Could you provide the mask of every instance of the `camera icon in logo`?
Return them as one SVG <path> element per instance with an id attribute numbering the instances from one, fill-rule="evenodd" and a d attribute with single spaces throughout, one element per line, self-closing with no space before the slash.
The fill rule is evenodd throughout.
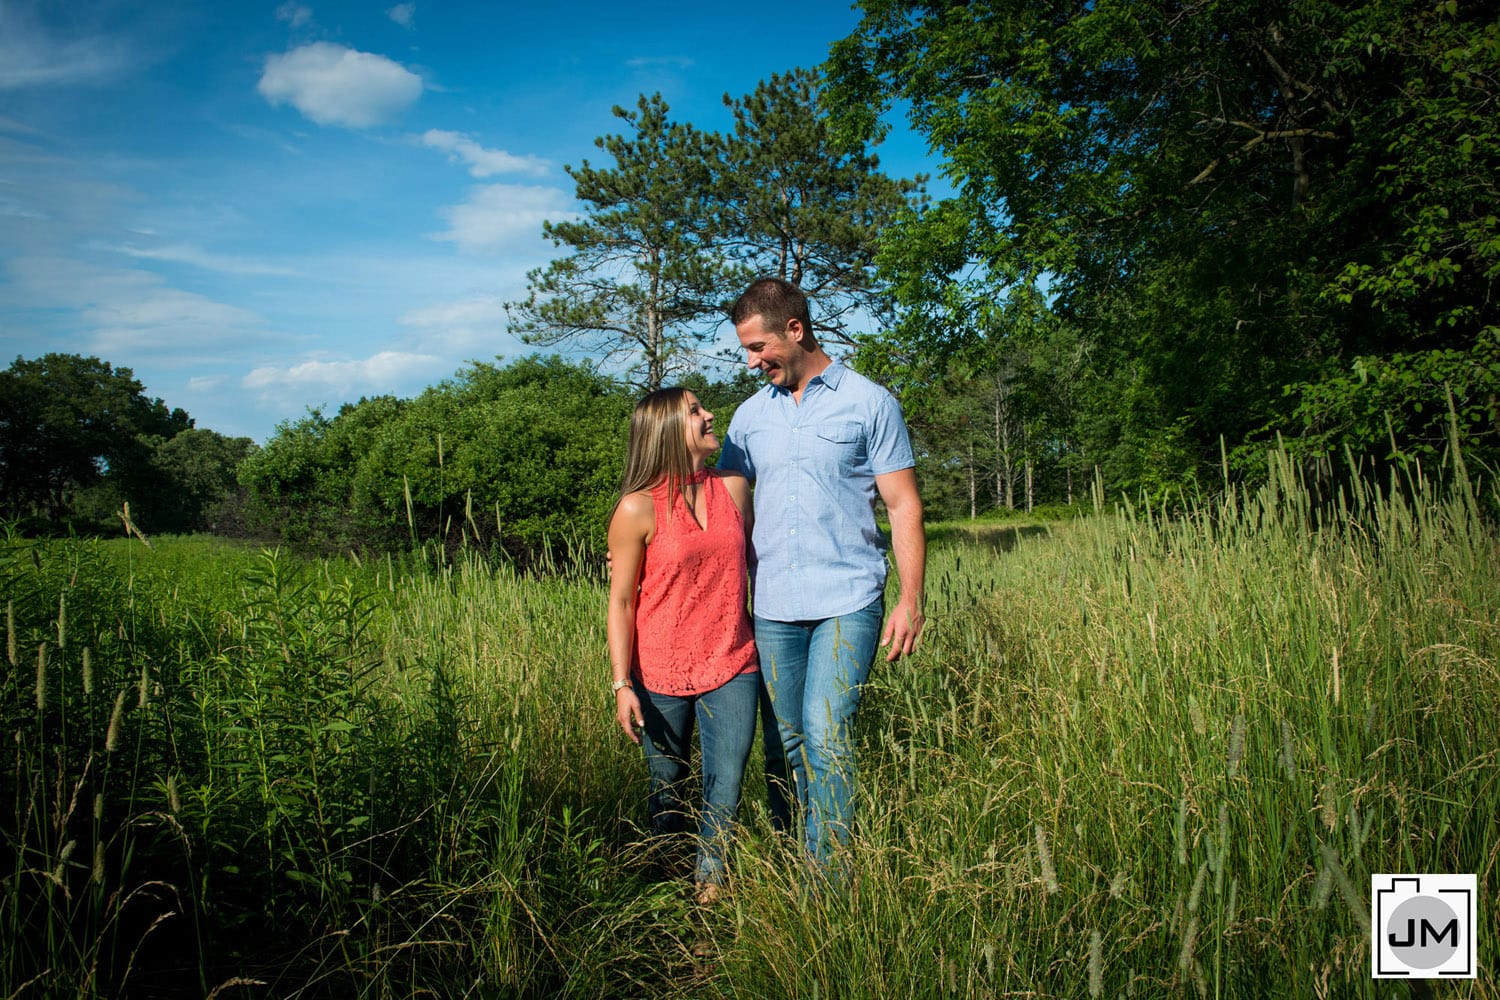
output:
<path id="1" fill-rule="evenodd" d="M 1371 876 L 1371 941 L 1373 978 L 1475 978 L 1475 942 L 1477 878 L 1474 874 L 1377 874 Z"/>

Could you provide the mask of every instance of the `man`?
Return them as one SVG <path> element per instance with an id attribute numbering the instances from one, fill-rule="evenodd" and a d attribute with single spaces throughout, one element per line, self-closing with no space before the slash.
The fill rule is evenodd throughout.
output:
<path id="1" fill-rule="evenodd" d="M 780 279 L 766 278 L 753 283 L 738 300 L 731 315 L 749 367 L 762 372 L 770 382 L 736 411 L 722 449 L 718 467 L 741 472 L 754 484 L 754 628 L 764 689 L 777 733 L 766 727 L 767 769 L 772 781 L 771 812 L 781 826 L 790 818 L 784 783 L 790 778 L 802 819 L 804 844 L 811 856 L 827 868 L 837 846 L 848 843 L 853 811 L 853 727 L 861 691 L 879 646 L 888 647 L 887 662 L 913 651 L 923 627 L 925 537 L 912 451 L 900 407 L 889 392 L 827 355 L 813 333 L 807 299 L 798 287 Z M 900 589 L 898 600 L 882 631 L 886 556 L 873 511 L 877 495 L 887 506 Z M 773 745 L 779 733 L 782 753 Z"/>

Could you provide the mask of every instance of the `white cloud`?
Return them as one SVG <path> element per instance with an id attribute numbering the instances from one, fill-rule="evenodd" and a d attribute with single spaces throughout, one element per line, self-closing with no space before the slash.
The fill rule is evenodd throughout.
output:
<path id="1" fill-rule="evenodd" d="M 413 27 L 416 5 L 410 2 L 395 5 L 387 10 L 387 16 L 396 24 L 409 29 Z"/>
<path id="2" fill-rule="evenodd" d="M 434 239 L 455 242 L 462 251 L 473 253 L 499 253 L 509 250 L 533 251 L 541 239 L 541 229 L 543 221 L 563 221 L 577 217 L 574 201 L 557 188 L 531 185 L 494 184 L 475 187 L 466 203 L 442 209 L 440 213 L 449 223 L 449 230 L 433 235 Z"/>
<path id="3" fill-rule="evenodd" d="M 486 296 L 410 310 L 399 319 L 401 323 L 414 327 L 447 329 L 504 326 L 506 317 L 503 300 L 498 297 Z"/>
<path id="4" fill-rule="evenodd" d="M 257 89 L 273 106 L 288 103 L 317 124 L 364 128 L 382 123 L 415 102 L 424 90 L 421 78 L 385 56 L 362 52 L 326 42 L 316 42 L 267 58 Z"/>
<path id="5" fill-rule="evenodd" d="M 225 376 L 220 375 L 216 376 L 197 376 L 189 378 L 186 384 L 188 390 L 195 393 L 207 393 L 219 389 L 227 380 Z"/>
<path id="6" fill-rule="evenodd" d="M 0 132 L 23 134 L 35 136 L 42 134 L 41 130 L 19 121 L 0 115 Z"/>
<path id="7" fill-rule="evenodd" d="M 277 19 L 288 24 L 294 29 L 299 29 L 310 23 L 312 19 L 312 12 L 309 8 L 291 0 L 288 0 L 277 9 L 276 14 Z"/>
<path id="8" fill-rule="evenodd" d="M 57 37 L 30 15 L 25 4 L 0 3 L 0 91 L 28 87 L 103 83 L 129 67 L 130 61 L 126 46 L 118 39 L 97 34 L 68 39 Z"/>
<path id="9" fill-rule="evenodd" d="M 298 276 L 300 272 L 292 268 L 274 265 L 250 259 L 213 254 L 195 246 L 180 244 L 175 245 L 147 248 L 125 245 L 107 248 L 134 258 L 186 264 L 212 272 L 237 275 Z"/>
<path id="10" fill-rule="evenodd" d="M 35 257 L 12 259 L 7 268 L 11 281 L 5 288 L 8 307 L 74 311 L 90 351 L 110 359 L 144 354 L 185 356 L 194 353 L 242 345 L 265 328 L 263 320 L 253 312 L 164 284 L 160 276 L 143 270 L 98 268 L 73 259 Z"/>
<path id="11" fill-rule="evenodd" d="M 306 400 L 310 394 L 325 393 L 345 399 L 356 393 L 396 391 L 410 384 L 412 380 L 442 369 L 446 364 L 435 355 L 384 351 L 365 359 L 335 360 L 314 359 L 286 366 L 268 365 L 254 368 L 240 382 L 243 388 L 261 393 L 266 398 L 293 397 Z"/>
<path id="12" fill-rule="evenodd" d="M 493 295 L 483 295 L 411 310 L 401 316 L 399 322 L 417 333 L 419 342 L 450 354 L 473 352 L 486 356 L 523 353 L 529 349 L 521 340 L 508 332 L 509 317 L 506 312 L 504 298 Z"/>
<path id="13" fill-rule="evenodd" d="M 696 61 L 690 57 L 676 56 L 665 56 L 663 57 L 635 57 L 626 61 L 626 66 L 635 69 L 652 69 L 665 68 L 686 70 L 696 65 Z"/>
<path id="14" fill-rule="evenodd" d="M 449 162 L 462 162 L 468 165 L 470 174 L 478 179 L 502 173 L 522 173 L 540 176 L 548 172 L 549 166 L 548 162 L 534 156 L 517 156 L 501 150 L 486 149 L 470 137 L 461 133 L 432 129 L 422 135 L 420 140 L 423 145 L 448 153 Z"/>

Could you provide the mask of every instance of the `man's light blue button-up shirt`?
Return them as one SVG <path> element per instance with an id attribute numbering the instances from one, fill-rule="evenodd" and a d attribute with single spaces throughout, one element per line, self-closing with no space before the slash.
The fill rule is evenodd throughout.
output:
<path id="1" fill-rule="evenodd" d="M 777 621 L 821 620 L 858 611 L 883 593 L 887 570 L 886 543 L 875 522 L 876 476 L 914 467 L 912 448 L 899 404 L 888 391 L 838 361 L 806 383 L 800 405 L 787 390 L 769 383 L 737 409 L 726 436 L 718 466 L 745 474 L 754 485 L 753 576 L 753 609 L 756 616 Z"/>

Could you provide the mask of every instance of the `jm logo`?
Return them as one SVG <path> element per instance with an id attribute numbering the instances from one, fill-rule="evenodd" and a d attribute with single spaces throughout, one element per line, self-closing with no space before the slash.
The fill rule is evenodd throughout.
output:
<path id="1" fill-rule="evenodd" d="M 1402 875 L 1382 874 L 1372 876 L 1371 904 L 1372 910 L 1372 976 L 1376 978 L 1474 978 L 1477 877 L 1473 875 Z"/>
<path id="2" fill-rule="evenodd" d="M 1445 939 L 1451 936 L 1452 940 L 1449 944 L 1450 950 L 1456 950 L 1459 942 L 1459 920 L 1454 916 L 1442 928 L 1435 928 L 1424 915 L 1420 920 L 1420 947 L 1424 949 L 1441 945 Z M 1417 944 L 1417 920 L 1409 917 L 1406 921 L 1405 940 L 1399 940 L 1396 933 L 1387 934 L 1390 947 L 1401 949 L 1410 948 Z M 1391 923 L 1396 924 L 1396 920 L 1392 919 Z"/>

